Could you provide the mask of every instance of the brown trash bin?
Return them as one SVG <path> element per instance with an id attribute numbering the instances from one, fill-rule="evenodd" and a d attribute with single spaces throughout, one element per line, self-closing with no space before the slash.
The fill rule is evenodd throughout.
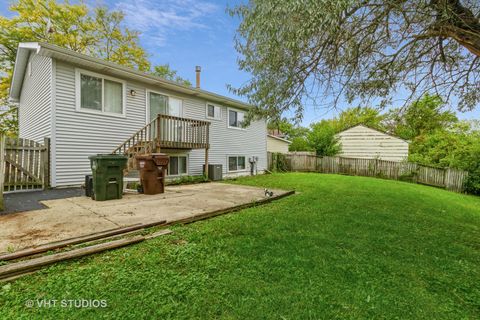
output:
<path id="1" fill-rule="evenodd" d="M 151 153 L 153 154 L 139 155 L 136 156 L 137 168 L 140 172 L 140 179 L 144 194 L 151 195 L 162 193 L 164 193 L 165 187 L 165 181 L 166 171 L 169 161 L 168 155 L 161 153 Z"/>

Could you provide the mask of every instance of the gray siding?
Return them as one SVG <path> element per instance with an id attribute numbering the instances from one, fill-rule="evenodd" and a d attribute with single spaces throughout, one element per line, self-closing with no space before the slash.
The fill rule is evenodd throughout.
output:
<path id="1" fill-rule="evenodd" d="M 75 104 L 75 67 L 67 63 L 56 61 L 56 94 L 55 125 L 56 129 L 55 150 L 55 186 L 80 185 L 84 180 L 84 175 L 90 173 L 90 167 L 88 156 L 99 153 L 108 153 L 145 125 L 146 119 L 146 89 L 152 90 L 170 94 L 183 99 L 183 117 L 211 121 L 209 163 L 223 165 L 223 171 L 227 175 L 227 155 L 245 155 L 247 162 L 246 171 L 229 174 L 234 175 L 249 174 L 248 158 L 256 155 L 259 159 L 257 168 L 260 173 L 267 168 L 266 143 L 266 121 L 257 121 L 245 130 L 232 129 L 227 127 L 227 107 L 222 106 L 222 120 L 212 120 L 206 119 L 206 100 L 195 98 L 166 91 L 159 87 L 148 86 L 127 80 L 126 118 L 122 118 L 76 111 Z M 187 154 L 189 159 L 188 174 L 193 175 L 201 175 L 204 162 L 204 150 L 178 151 L 165 149 L 161 151 L 171 154 L 178 153 Z M 128 94 L 132 88 L 136 91 L 135 97 Z"/>
<path id="2" fill-rule="evenodd" d="M 29 59 L 30 68 L 27 64 L 27 70 L 24 78 L 22 90 L 19 103 L 19 137 L 29 139 L 42 143 L 46 137 L 50 137 L 51 131 L 51 107 L 52 97 L 51 93 L 52 83 L 52 59 L 48 57 L 40 56 L 36 54 L 32 54 Z"/>

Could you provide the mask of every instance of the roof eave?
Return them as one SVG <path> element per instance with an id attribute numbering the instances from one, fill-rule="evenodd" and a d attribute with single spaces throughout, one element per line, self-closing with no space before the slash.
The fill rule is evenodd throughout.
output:
<path id="1" fill-rule="evenodd" d="M 267 136 L 272 138 L 275 139 L 279 140 L 286 143 L 291 144 L 292 142 L 286 139 L 281 138 L 270 134 L 267 134 Z"/>
<path id="2" fill-rule="evenodd" d="M 204 90 L 190 87 L 179 84 L 175 82 L 151 75 L 101 59 L 92 57 L 53 45 L 46 43 L 35 43 L 38 48 L 38 53 L 61 60 L 66 60 L 67 56 L 69 61 L 73 59 L 79 62 L 94 64 L 97 68 L 101 68 L 105 71 L 109 71 L 137 81 L 161 86 L 164 88 L 190 95 L 196 96 L 214 102 L 220 103 L 239 108 L 248 109 L 252 107 L 251 105 L 228 97 L 223 96 Z M 25 43 L 25 45 L 32 44 L 34 43 Z"/>
<path id="3" fill-rule="evenodd" d="M 21 89 L 22 87 L 26 69 L 30 53 L 34 51 L 39 52 L 40 48 L 39 44 L 35 42 L 31 43 L 20 43 L 18 47 L 15 61 L 13 74 L 9 94 L 10 101 L 14 102 L 18 102 L 20 98 Z"/>

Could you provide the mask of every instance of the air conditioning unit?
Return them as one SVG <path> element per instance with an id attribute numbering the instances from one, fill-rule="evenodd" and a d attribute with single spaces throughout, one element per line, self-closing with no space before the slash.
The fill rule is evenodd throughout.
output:
<path id="1" fill-rule="evenodd" d="M 209 164 L 208 167 L 208 179 L 212 181 L 219 181 L 223 179 L 223 168 L 221 164 Z M 203 165 L 203 171 L 205 169 L 205 165 Z"/>

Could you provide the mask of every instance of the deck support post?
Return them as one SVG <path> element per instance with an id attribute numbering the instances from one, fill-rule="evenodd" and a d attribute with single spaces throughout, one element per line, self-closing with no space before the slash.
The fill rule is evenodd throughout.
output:
<path id="1" fill-rule="evenodd" d="M 205 177 L 209 178 L 208 177 L 208 159 L 209 149 L 207 146 L 205 149 L 205 162 L 204 173 Z"/>
<path id="2" fill-rule="evenodd" d="M 205 163 L 204 174 L 207 179 L 208 179 L 208 165 L 209 147 L 209 127 L 210 123 L 207 123 L 205 130 L 205 141 L 206 145 L 205 152 Z"/>
<path id="3" fill-rule="evenodd" d="M 155 140 L 155 151 L 156 153 L 160 153 L 161 152 L 160 143 L 161 123 L 161 119 L 160 114 L 158 114 L 156 120 L 156 132 L 154 142 Z"/>

